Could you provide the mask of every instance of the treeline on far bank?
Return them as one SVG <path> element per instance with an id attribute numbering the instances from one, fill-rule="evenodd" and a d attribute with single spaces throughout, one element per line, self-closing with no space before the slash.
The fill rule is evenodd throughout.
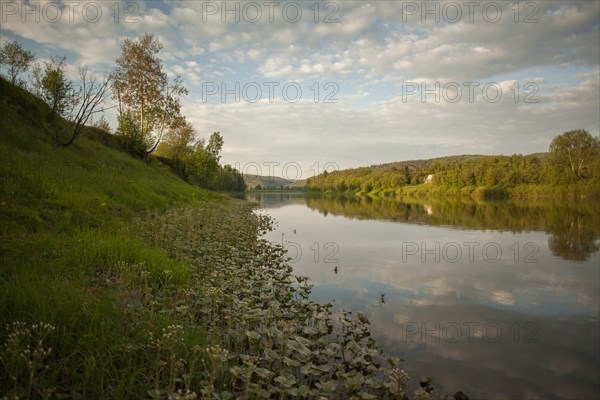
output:
<path id="1" fill-rule="evenodd" d="M 497 156 L 467 155 L 446 157 L 429 160 L 410 161 L 364 167 L 323 173 L 308 180 L 307 189 L 326 192 L 365 193 L 387 195 L 465 195 L 483 198 L 530 197 L 600 198 L 600 139 L 592 136 L 585 130 L 580 129 L 563 133 L 554 138 L 547 153 L 527 155 Z"/>

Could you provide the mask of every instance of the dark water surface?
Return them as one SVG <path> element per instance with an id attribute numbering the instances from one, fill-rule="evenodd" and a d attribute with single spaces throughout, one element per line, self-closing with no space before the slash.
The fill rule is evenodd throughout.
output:
<path id="1" fill-rule="evenodd" d="M 249 200 L 258 202 L 278 223 L 277 228 L 266 236 L 269 240 L 287 245 L 295 274 L 311 277 L 314 301 L 334 303 L 336 310 L 347 309 L 364 312 L 371 322 L 374 336 L 386 352 L 405 358 L 404 368 L 412 378 L 413 387 L 423 375 L 432 375 L 435 384 L 450 394 L 461 389 L 473 398 L 541 398 L 600 399 L 599 315 L 600 311 L 600 207 L 594 203 L 531 201 L 479 202 L 460 200 L 400 200 L 363 197 L 310 196 L 300 193 L 247 194 Z"/>

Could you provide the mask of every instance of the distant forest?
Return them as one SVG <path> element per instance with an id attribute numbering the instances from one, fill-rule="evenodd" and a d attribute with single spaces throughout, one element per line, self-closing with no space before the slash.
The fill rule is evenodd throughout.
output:
<path id="1" fill-rule="evenodd" d="M 424 194 L 428 193 L 478 195 L 482 197 L 530 197 L 541 196 L 600 197 L 600 140 L 592 136 L 585 130 L 573 130 L 562 134 L 553 139 L 548 153 L 540 153 L 528 155 L 496 156 L 468 155 L 452 156 L 426 160 L 407 161 L 323 173 L 308 180 L 307 187 L 311 190 L 339 192 L 394 194 Z"/>

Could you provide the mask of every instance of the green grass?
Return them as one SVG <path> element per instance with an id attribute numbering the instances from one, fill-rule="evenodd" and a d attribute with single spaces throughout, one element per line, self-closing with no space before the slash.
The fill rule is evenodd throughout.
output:
<path id="1" fill-rule="evenodd" d="M 159 265 L 173 269 L 179 281 L 186 276 L 186 267 L 174 264 L 157 250 L 148 248 L 127 233 L 127 226 L 134 217 L 144 210 L 160 210 L 208 201 L 223 202 L 224 196 L 191 186 L 180 179 L 166 166 L 151 157 L 149 161 L 135 159 L 123 151 L 108 147 L 93 137 L 82 136 L 70 147 L 61 146 L 51 133 L 61 128 L 62 121 L 46 122 L 47 107 L 32 95 L 2 80 L 2 106 L 5 111 L 0 136 L 0 179 L 2 183 L 0 194 L 0 227 L 3 268 L 2 275 L 6 277 L 28 270 L 43 271 L 51 264 L 54 275 L 59 271 L 68 275 L 85 265 L 96 264 L 109 265 L 119 260 L 130 262 L 145 262 L 152 271 Z"/>
<path id="2" fill-rule="evenodd" d="M 146 211 L 161 212 L 176 207 L 203 204 L 225 204 L 229 202 L 224 196 L 189 185 L 174 174 L 169 167 L 151 157 L 148 161 L 135 158 L 119 149 L 119 144 L 106 133 L 94 130 L 78 138 L 72 146 L 62 147 L 64 121 L 56 118 L 48 122 L 48 106 L 29 93 L 8 83 L 3 78 L 0 82 L 0 106 L 3 111 L 0 137 L 0 343 L 6 343 L 8 331 L 5 327 L 18 320 L 31 324 L 46 322 L 60 329 L 60 340 L 51 340 L 53 368 L 37 377 L 30 392 L 33 398 L 44 397 L 44 386 L 55 386 L 57 392 L 104 397 L 126 397 L 137 391 L 144 398 L 144 359 L 137 363 L 122 355 L 129 349 L 139 359 L 141 336 L 158 326 L 167 326 L 171 320 L 168 315 L 135 311 L 135 300 L 143 290 L 159 293 L 164 288 L 184 284 L 190 280 L 192 270 L 189 263 L 169 256 L 165 250 L 148 244 L 133 233 L 133 225 L 140 224 L 139 216 Z M 23 382 L 25 367 L 18 356 L 12 358 L 2 349 L 0 393 L 29 398 Z M 147 271 L 147 280 L 141 285 L 136 268 Z M 22 368 L 15 381 L 10 376 L 11 367 Z M 202 334 L 192 330 L 191 336 Z"/>

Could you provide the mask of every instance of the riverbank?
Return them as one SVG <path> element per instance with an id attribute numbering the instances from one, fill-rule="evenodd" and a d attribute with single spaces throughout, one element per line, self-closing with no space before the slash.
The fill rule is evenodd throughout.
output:
<path id="1" fill-rule="evenodd" d="M 333 316 L 330 306 L 309 301 L 311 286 L 306 278 L 294 277 L 283 249 L 260 238 L 272 225 L 268 218 L 257 214 L 249 203 L 187 184 L 156 158 L 141 160 L 124 153 L 110 134 L 92 129 L 67 148 L 52 139 L 61 132 L 61 121 L 47 122 L 45 104 L 20 89 L 11 86 L 2 92 L 1 105 L 6 112 L 0 134 L 1 179 L 0 198 L 0 250 L 2 265 L 0 280 L 0 393 L 15 398 L 223 398 L 324 398 L 328 399 L 402 397 L 408 378 L 395 358 L 384 355 L 370 336 L 369 323 L 362 314 L 348 312 Z M 426 382 L 420 392 L 432 389 Z"/>
<path id="2" fill-rule="evenodd" d="M 519 185 L 511 188 L 507 188 L 499 186 L 487 187 L 477 187 L 471 186 L 459 188 L 447 188 L 431 184 L 424 184 L 403 186 L 395 189 L 373 190 L 368 192 L 360 191 L 347 191 L 343 192 L 327 191 L 322 193 L 339 194 L 364 195 L 384 197 L 406 197 L 425 198 L 430 197 L 434 198 L 449 197 L 464 197 L 482 200 L 523 199 L 533 200 L 540 199 L 555 199 L 559 200 L 574 199 L 583 199 L 587 200 L 600 199 L 600 189 L 586 183 L 563 186 L 539 185 Z M 320 191 L 308 190 L 312 193 Z"/>

